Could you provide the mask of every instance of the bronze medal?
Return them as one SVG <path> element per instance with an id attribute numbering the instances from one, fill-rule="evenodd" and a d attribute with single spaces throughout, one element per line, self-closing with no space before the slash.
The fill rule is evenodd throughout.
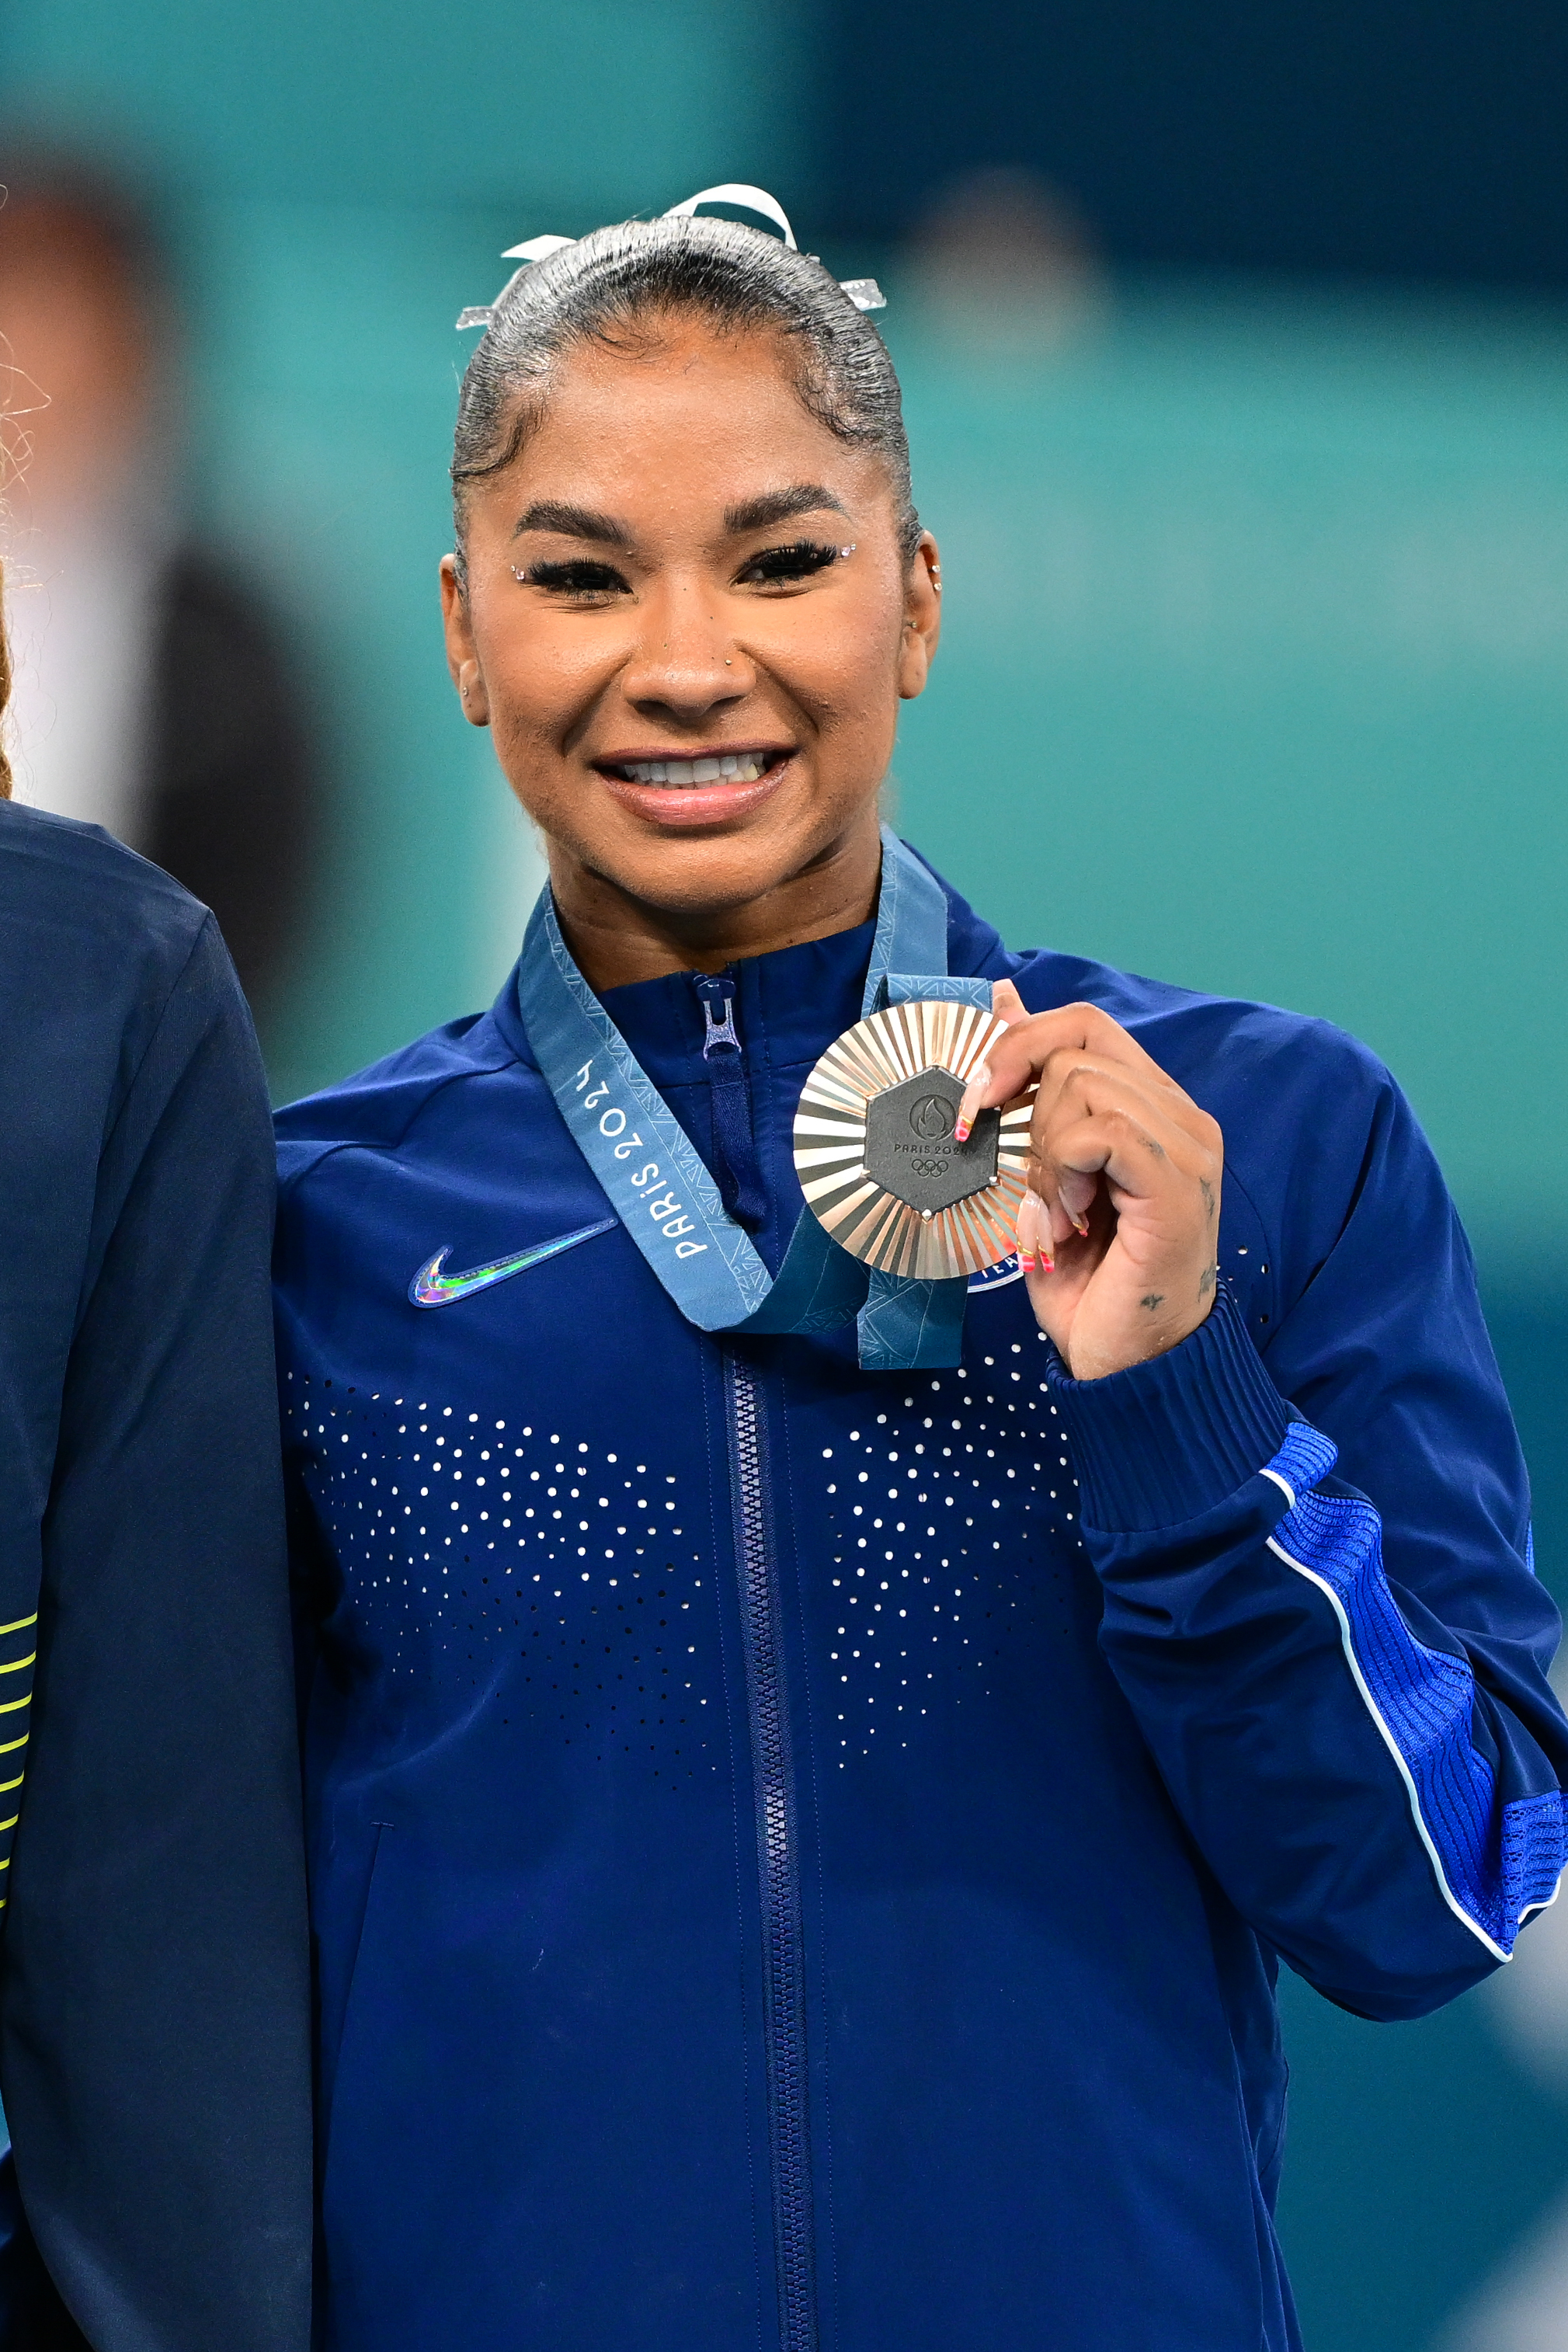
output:
<path id="1" fill-rule="evenodd" d="M 972 1276 L 1001 1262 L 1016 1249 L 1016 1216 L 1025 1188 L 1032 1093 L 1003 1111 L 983 1110 L 965 1144 L 955 1141 L 954 1125 L 966 1082 L 1008 1025 L 990 1013 L 960 1003 L 922 1001 L 898 1004 L 864 1019 L 843 1034 L 818 1061 L 802 1092 L 794 1125 L 794 1158 L 807 1202 L 835 1242 L 857 1258 L 884 1272 L 922 1280 Z"/>

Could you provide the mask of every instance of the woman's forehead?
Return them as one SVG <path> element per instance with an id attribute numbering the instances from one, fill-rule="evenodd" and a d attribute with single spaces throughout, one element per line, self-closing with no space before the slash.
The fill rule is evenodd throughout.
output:
<path id="1" fill-rule="evenodd" d="M 612 425 L 619 434 L 672 427 L 775 433 L 783 428 L 801 437 L 832 436 L 802 398 L 798 355 L 786 338 L 774 331 L 725 333 L 697 321 L 677 320 L 661 333 L 610 344 L 596 339 L 571 343 L 557 357 L 541 388 L 542 407 L 537 440 Z"/>
<path id="2" fill-rule="evenodd" d="M 540 412 L 512 465 L 493 478 L 495 489 L 521 514 L 544 500 L 622 512 L 655 512 L 674 506 L 712 518 L 737 514 L 785 487 L 821 484 L 826 506 L 862 506 L 880 484 L 883 469 L 868 454 L 838 437 L 804 403 L 781 336 L 684 333 L 650 349 L 627 351 L 586 344 L 565 352 L 549 377 Z"/>

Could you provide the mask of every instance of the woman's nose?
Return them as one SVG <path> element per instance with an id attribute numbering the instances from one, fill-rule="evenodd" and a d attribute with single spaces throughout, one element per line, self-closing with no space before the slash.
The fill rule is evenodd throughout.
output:
<path id="1" fill-rule="evenodd" d="M 660 709 L 689 718 L 741 697 L 750 688 L 751 666 L 739 652 L 716 600 L 703 584 L 673 583 L 664 593 L 649 598 L 641 608 L 644 625 L 621 680 L 626 698 L 642 709 Z"/>

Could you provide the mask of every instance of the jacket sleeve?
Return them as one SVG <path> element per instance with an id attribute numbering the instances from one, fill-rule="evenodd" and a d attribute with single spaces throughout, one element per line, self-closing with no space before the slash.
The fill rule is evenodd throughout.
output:
<path id="1" fill-rule="evenodd" d="M 1324 1995 L 1356 2013 L 1387 2020 L 1425 2014 L 1511 1957 L 1521 1921 L 1552 1899 L 1563 1864 L 1568 1728 L 1546 1678 L 1560 1630 L 1556 1609 L 1532 1572 L 1525 1471 L 1479 1308 L 1469 1248 L 1428 1147 L 1406 1103 L 1384 1073 L 1342 1223 L 1316 1252 L 1262 1356 L 1224 1286 L 1207 1322 L 1168 1355 L 1093 1382 L 1077 1383 L 1053 1360 L 1050 1383 L 1075 1451 L 1083 1538 L 1104 1590 L 1102 1645 L 1186 1824 L 1221 1886 L 1250 1926 Z"/>
<path id="2" fill-rule="evenodd" d="M 196 2352 L 304 2352 L 309 2339 L 310 2172 L 308 1972 L 267 1266 L 274 1175 L 265 1090 L 248 1015 L 210 918 L 176 977 L 102 1147 L 77 1322 L 64 1379 L 52 1489 L 44 1524 L 34 1713 L 5 1915 L 3 2086 L 26 2222 L 66 2302 L 93 2345 Z"/>

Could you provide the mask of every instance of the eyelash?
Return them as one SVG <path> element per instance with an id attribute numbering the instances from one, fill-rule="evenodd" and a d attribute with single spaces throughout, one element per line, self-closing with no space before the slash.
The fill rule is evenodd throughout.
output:
<path id="1" fill-rule="evenodd" d="M 808 579 L 852 551 L 834 545 L 804 539 L 766 550 L 750 559 L 737 576 L 737 584 L 789 584 Z M 525 568 L 513 567 L 514 576 L 522 583 L 576 597 L 603 597 L 628 591 L 628 583 L 612 566 L 591 559 L 540 562 Z"/>
<path id="2" fill-rule="evenodd" d="M 801 580 L 827 568 L 846 551 L 834 545 L 802 539 L 788 544 L 766 550 L 751 559 L 737 577 L 743 583 L 751 575 L 760 575 L 758 585 Z"/>
<path id="3" fill-rule="evenodd" d="M 628 583 L 611 565 L 587 559 L 572 561 L 539 562 L 525 569 L 513 566 L 515 577 L 520 583 L 576 595 L 601 595 L 627 590 Z"/>

